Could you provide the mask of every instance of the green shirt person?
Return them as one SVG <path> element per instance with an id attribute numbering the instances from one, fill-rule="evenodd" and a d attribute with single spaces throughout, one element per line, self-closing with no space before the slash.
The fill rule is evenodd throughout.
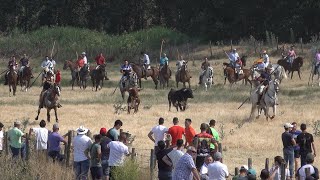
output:
<path id="1" fill-rule="evenodd" d="M 217 142 L 221 141 L 220 140 L 220 138 L 219 134 L 214 127 L 215 127 L 215 125 L 216 121 L 214 120 L 210 120 L 209 124 L 210 126 L 210 134 L 212 134 L 212 135 Z M 210 149 L 215 149 L 215 148 L 214 144 L 210 144 Z"/>
<path id="2" fill-rule="evenodd" d="M 21 151 L 21 157 L 24 158 L 24 156 L 22 152 L 22 137 L 25 137 L 24 133 L 20 130 L 21 123 L 20 121 L 16 121 L 15 123 L 14 121 L 14 128 L 13 128 L 8 131 L 8 138 L 10 143 L 9 144 L 12 152 L 12 156 L 15 157 L 17 157 Z"/>

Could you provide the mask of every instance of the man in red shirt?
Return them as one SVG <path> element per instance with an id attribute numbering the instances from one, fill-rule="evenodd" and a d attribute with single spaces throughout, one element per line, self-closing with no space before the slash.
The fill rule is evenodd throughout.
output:
<path id="1" fill-rule="evenodd" d="M 77 61 L 76 62 L 76 63 L 78 67 L 78 73 L 84 65 L 84 59 L 80 56 L 79 56 Z"/>
<path id="2" fill-rule="evenodd" d="M 97 70 L 100 65 L 105 65 L 105 58 L 101 52 L 95 59 L 97 66 L 96 68 Z M 109 78 L 107 76 L 107 71 L 105 71 L 105 80 L 109 80 Z"/>
<path id="3" fill-rule="evenodd" d="M 194 129 L 191 125 L 192 121 L 192 120 L 188 118 L 186 119 L 185 120 L 185 135 L 186 139 L 185 144 L 185 149 L 188 146 L 192 146 L 193 144 L 193 139 L 196 134 L 196 133 Z"/>
<path id="4" fill-rule="evenodd" d="M 173 126 L 169 128 L 168 133 L 169 134 L 170 134 L 172 139 L 171 146 L 176 146 L 177 141 L 178 139 L 182 139 L 182 135 L 185 135 L 185 129 L 182 127 L 178 125 L 179 121 L 177 117 L 174 117 L 173 120 L 173 124 L 174 124 Z"/>

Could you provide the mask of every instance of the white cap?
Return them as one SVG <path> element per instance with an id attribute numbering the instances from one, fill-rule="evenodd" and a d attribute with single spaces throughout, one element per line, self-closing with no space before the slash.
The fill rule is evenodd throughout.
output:
<path id="1" fill-rule="evenodd" d="M 284 126 L 284 128 L 292 128 L 294 126 L 290 123 L 285 123 Z"/>
<path id="2" fill-rule="evenodd" d="M 83 55 L 86 55 L 86 53 L 84 52 L 80 53 Z"/>

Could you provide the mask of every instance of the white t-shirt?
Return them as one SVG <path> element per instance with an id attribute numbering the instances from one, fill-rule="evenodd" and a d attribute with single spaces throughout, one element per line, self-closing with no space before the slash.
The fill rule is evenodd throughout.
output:
<path id="1" fill-rule="evenodd" d="M 158 141 L 165 140 L 165 134 L 168 130 L 168 128 L 166 128 L 166 127 L 162 125 L 158 125 L 158 126 L 153 127 L 151 131 L 154 135 L 155 142 L 155 146 L 157 146 Z"/>
<path id="2" fill-rule="evenodd" d="M 90 138 L 88 136 L 84 135 L 78 135 L 73 139 L 74 153 L 74 160 L 75 162 L 79 162 L 82 161 L 87 160 L 87 157 L 86 157 L 84 152 L 91 146 L 92 142 Z"/>
<path id="3" fill-rule="evenodd" d="M 3 150 L 3 139 L 4 137 L 2 129 L 0 132 L 0 151 Z"/>
<path id="4" fill-rule="evenodd" d="M 274 178 L 274 180 L 281 180 L 281 174 L 280 169 L 279 167 L 276 171 Z M 286 168 L 285 172 L 285 176 L 288 177 L 290 177 L 290 173 L 289 169 Z M 269 170 L 270 174 L 272 174 L 275 170 L 275 166 L 274 166 Z"/>
<path id="5" fill-rule="evenodd" d="M 84 63 L 85 64 L 87 64 L 87 57 L 85 56 L 83 57 Z"/>
<path id="6" fill-rule="evenodd" d="M 32 128 L 32 129 L 35 134 L 36 140 L 36 149 L 39 150 L 45 150 L 47 149 L 48 135 L 48 129 L 44 128 L 40 128 L 42 127 L 38 128 Z"/>
<path id="7" fill-rule="evenodd" d="M 305 171 L 305 169 L 310 168 L 310 175 L 314 174 L 315 172 L 314 168 L 311 164 L 307 164 L 303 166 L 302 166 L 298 171 L 300 178 L 300 180 L 305 180 L 306 176 Z"/>
<path id="8" fill-rule="evenodd" d="M 176 164 L 179 160 L 184 154 L 185 153 L 179 150 L 173 149 L 175 150 L 173 150 L 166 155 L 170 158 L 174 168 L 175 166 L 176 168 Z"/>
<path id="9" fill-rule="evenodd" d="M 230 61 L 234 62 L 239 58 L 240 58 L 238 54 L 239 53 L 230 53 L 229 57 L 230 59 Z"/>
<path id="10" fill-rule="evenodd" d="M 225 180 L 228 175 L 229 177 L 228 169 L 226 165 L 221 163 L 220 161 L 216 161 L 208 165 L 208 172 L 209 180 Z"/>
<path id="11" fill-rule="evenodd" d="M 125 155 L 128 155 L 129 153 L 128 147 L 126 145 L 119 141 L 112 141 L 107 145 L 110 149 L 110 153 L 108 163 L 109 161 L 109 166 L 120 166 L 122 165 L 124 161 Z"/>
<path id="12" fill-rule="evenodd" d="M 200 171 L 200 175 L 203 175 L 208 174 L 208 166 L 205 162 L 201 167 Z"/>
<path id="13" fill-rule="evenodd" d="M 144 54 L 143 57 L 143 63 L 146 64 L 150 64 L 150 60 L 148 55 L 146 54 Z"/>

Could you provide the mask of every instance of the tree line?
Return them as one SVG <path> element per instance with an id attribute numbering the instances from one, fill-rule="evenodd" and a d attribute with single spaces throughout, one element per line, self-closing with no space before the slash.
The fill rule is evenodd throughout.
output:
<path id="1" fill-rule="evenodd" d="M 267 1 L 263 0 L 185 0 L 0 0 L 1 4 L 0 9 L 0 31 L 5 32 L 9 32 L 17 28 L 25 32 L 35 30 L 43 26 L 69 26 L 86 28 L 117 35 L 122 33 L 135 31 L 155 26 L 163 26 L 203 39 L 208 39 L 216 41 L 233 39 L 235 40 L 252 35 L 257 39 L 264 39 L 266 31 L 271 32 L 278 36 L 280 41 L 290 41 L 290 27 L 297 38 L 299 37 L 310 38 L 315 35 L 319 36 L 320 28 L 320 0 L 271 0 Z"/>

